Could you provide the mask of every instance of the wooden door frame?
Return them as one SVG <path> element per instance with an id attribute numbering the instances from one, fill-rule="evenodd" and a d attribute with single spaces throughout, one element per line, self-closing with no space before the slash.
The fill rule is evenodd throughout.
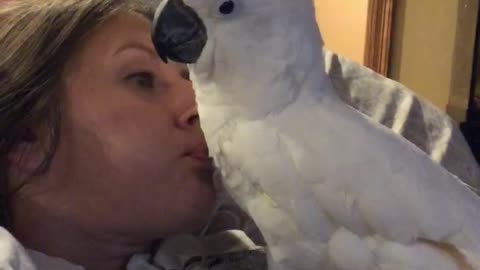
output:
<path id="1" fill-rule="evenodd" d="M 367 28 L 364 61 L 364 65 L 370 68 L 380 74 L 387 76 L 388 72 L 391 38 L 393 11 L 394 0 L 369 0 L 368 7 Z"/>
<path id="2" fill-rule="evenodd" d="M 448 102 L 446 111 L 452 118 L 458 122 L 462 122 L 466 120 L 467 113 L 471 96 L 472 89 L 475 85 L 474 62 L 474 58 L 478 57 L 475 53 L 475 48 L 477 32 L 477 22 L 480 15 L 479 10 L 480 6 L 478 0 L 462 0 L 458 2 L 458 10 L 455 34 L 453 58 L 451 69 L 451 78 Z"/>

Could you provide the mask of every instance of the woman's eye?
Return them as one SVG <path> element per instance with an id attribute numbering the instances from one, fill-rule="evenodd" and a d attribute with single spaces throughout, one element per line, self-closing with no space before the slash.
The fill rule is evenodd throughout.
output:
<path id="1" fill-rule="evenodd" d="M 127 80 L 142 88 L 146 88 L 150 89 L 154 88 L 154 75 L 148 72 L 136 72 L 138 73 L 134 73 L 127 76 Z"/>

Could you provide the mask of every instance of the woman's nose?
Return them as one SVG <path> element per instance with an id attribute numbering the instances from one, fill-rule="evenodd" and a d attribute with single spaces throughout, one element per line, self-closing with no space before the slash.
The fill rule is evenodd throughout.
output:
<path id="1" fill-rule="evenodd" d="M 173 91 L 171 91 L 172 95 L 171 97 L 173 102 L 169 103 L 171 107 L 175 113 L 175 121 L 177 126 L 182 129 L 188 129 L 199 125 L 199 117 L 196 103 L 194 90 L 193 90 L 191 81 L 188 80 L 188 70 L 184 67 L 180 68 L 180 77 L 178 73 L 179 68 L 177 66 L 173 69 L 176 74 L 171 76 L 172 80 L 171 85 Z"/>
<path id="2" fill-rule="evenodd" d="M 181 114 L 178 118 L 177 124 L 180 128 L 184 129 L 188 129 L 198 124 L 199 117 L 196 105 L 192 105 L 194 106 L 191 106 Z"/>

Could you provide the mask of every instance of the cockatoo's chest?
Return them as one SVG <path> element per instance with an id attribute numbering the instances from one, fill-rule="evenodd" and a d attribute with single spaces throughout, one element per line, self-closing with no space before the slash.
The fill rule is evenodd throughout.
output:
<path id="1" fill-rule="evenodd" d="M 268 186 L 280 183 L 284 186 L 287 179 L 296 179 L 303 178 L 304 182 L 319 184 L 324 179 L 338 178 L 339 173 L 345 166 L 349 166 L 360 161 L 364 162 L 370 158 L 375 159 L 365 144 L 357 141 L 363 137 L 348 131 L 350 127 L 336 115 L 327 109 L 322 108 L 321 104 L 301 99 L 296 103 L 292 104 L 281 113 L 256 120 L 241 118 L 230 117 L 229 108 L 211 107 L 199 104 L 201 123 L 211 155 L 214 159 L 226 182 L 244 178 Z M 339 154 L 342 149 L 342 158 L 332 158 Z M 242 174 L 242 177 L 232 177 L 233 173 Z"/>
<path id="2" fill-rule="evenodd" d="M 279 129 L 267 121 L 251 121 L 233 120 L 213 136 L 206 136 L 207 141 L 211 155 L 221 172 L 223 177 L 227 184 L 235 186 L 246 179 L 255 182 L 265 179 L 277 178 L 285 172 L 284 168 L 289 162 L 289 151 L 279 151 L 282 146 L 282 134 Z"/>
<path id="3" fill-rule="evenodd" d="M 328 168 L 330 162 L 322 161 L 327 155 L 316 155 L 321 151 L 335 148 L 334 142 L 326 143 L 330 137 L 328 128 L 324 129 L 316 129 L 312 135 L 312 119 L 323 121 L 315 116 L 316 112 L 309 110 L 309 107 L 293 104 L 290 108 L 286 109 L 283 113 L 256 120 L 244 119 L 230 117 L 227 108 L 224 112 L 218 107 L 211 108 L 199 106 L 199 111 L 201 118 L 202 128 L 205 134 L 210 153 L 222 175 L 225 184 L 236 190 L 243 184 L 242 196 L 250 188 L 255 187 L 270 192 L 287 194 L 291 189 L 291 185 L 298 185 L 299 176 L 311 183 L 308 178 L 315 176 L 314 180 L 317 184 L 322 174 L 332 171 L 332 167 Z M 306 160 L 313 156 L 316 160 Z M 312 136 L 318 138 L 312 141 Z M 249 188 L 245 187 L 248 181 Z"/>

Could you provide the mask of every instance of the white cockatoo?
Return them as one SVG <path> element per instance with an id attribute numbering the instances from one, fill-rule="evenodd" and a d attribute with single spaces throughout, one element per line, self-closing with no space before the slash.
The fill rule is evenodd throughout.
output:
<path id="1" fill-rule="evenodd" d="M 480 269 L 480 198 L 465 184 L 406 140 L 342 102 L 334 90 L 325 70 L 321 37 L 316 23 L 312 0 L 163 0 L 155 15 L 152 37 L 156 50 L 163 60 L 187 63 L 195 92 L 201 124 L 210 152 L 221 175 L 225 188 L 256 222 L 268 245 L 270 269 L 401 270 L 439 270 Z"/>

